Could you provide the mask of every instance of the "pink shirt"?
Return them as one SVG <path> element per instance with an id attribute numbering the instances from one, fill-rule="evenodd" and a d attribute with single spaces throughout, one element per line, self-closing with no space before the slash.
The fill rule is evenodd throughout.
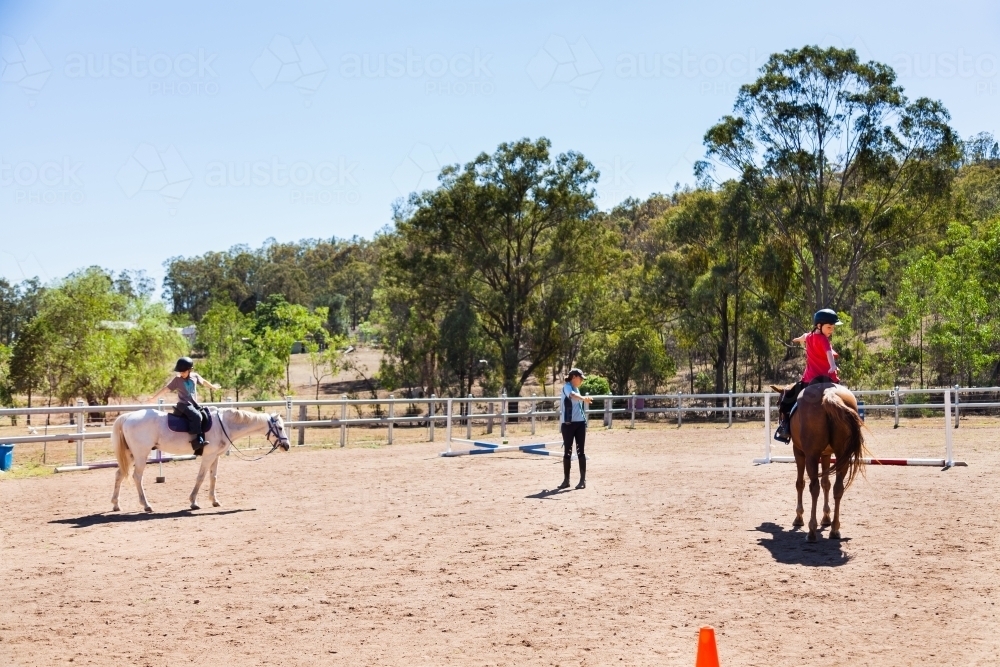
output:
<path id="1" fill-rule="evenodd" d="M 829 339 L 819 331 L 815 331 L 806 335 L 805 341 L 806 357 L 806 369 L 803 375 L 802 381 L 807 383 L 819 376 L 829 376 L 833 382 L 839 384 L 840 380 L 836 373 L 830 374 L 830 363 L 827 353 L 833 351 Z"/>

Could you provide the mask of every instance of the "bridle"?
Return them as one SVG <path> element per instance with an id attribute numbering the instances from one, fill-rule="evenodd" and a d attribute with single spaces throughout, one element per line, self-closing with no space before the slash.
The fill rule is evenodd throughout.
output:
<path id="1" fill-rule="evenodd" d="M 280 446 L 285 451 L 289 451 L 290 445 L 287 436 L 283 436 L 277 422 L 277 416 L 271 414 L 268 424 L 268 430 L 265 437 L 272 446 L 272 451 Z M 273 434 L 274 440 L 270 439 Z"/>
<path id="2" fill-rule="evenodd" d="M 271 414 L 268 424 L 268 430 L 265 437 L 272 446 L 268 452 L 256 458 L 247 458 L 235 443 L 227 431 L 220 414 L 218 421 L 221 429 L 230 443 L 237 453 L 237 457 L 247 461 L 256 461 L 261 459 L 277 450 L 279 447 L 286 451 L 290 450 L 290 444 L 287 436 L 283 437 L 277 423 L 277 417 Z"/>

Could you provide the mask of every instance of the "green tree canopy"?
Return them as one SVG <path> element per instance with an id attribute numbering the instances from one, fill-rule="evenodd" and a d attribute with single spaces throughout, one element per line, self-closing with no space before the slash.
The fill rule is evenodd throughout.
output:
<path id="1" fill-rule="evenodd" d="M 861 63 L 855 51 L 810 46 L 771 55 L 757 80 L 741 87 L 732 113 L 705 133 L 708 160 L 698 165 L 698 173 L 705 178 L 717 163 L 730 169 L 751 191 L 762 216 L 773 230 L 772 251 L 796 266 L 803 289 L 804 310 L 828 307 L 851 309 L 857 294 L 857 283 L 865 264 L 899 250 L 931 225 L 936 205 L 946 196 L 960 155 L 960 143 L 949 124 L 949 114 L 940 102 L 924 98 L 908 102 L 891 67 L 875 62 Z"/>
<path id="2" fill-rule="evenodd" d="M 477 314 L 483 334 L 498 351 L 500 376 L 509 395 L 518 396 L 522 386 L 538 366 L 548 361 L 558 349 L 557 327 L 561 319 L 572 316 L 571 307 L 578 293 L 590 289 L 609 269 L 602 251 L 611 244 L 606 228 L 590 221 L 595 211 L 593 186 L 599 174 L 581 155 L 572 152 L 551 157 L 548 139 L 501 144 L 492 155 L 482 154 L 463 168 L 447 167 L 441 174 L 439 189 L 414 196 L 397 218 L 397 231 L 404 241 L 392 256 L 392 264 L 407 274 L 412 282 L 451 296 L 452 302 L 464 297 Z"/>
<path id="3" fill-rule="evenodd" d="M 13 382 L 20 391 L 31 392 L 44 387 L 50 396 L 64 402 L 82 396 L 91 405 L 106 404 L 113 398 L 134 397 L 153 388 L 164 379 L 166 365 L 187 351 L 186 341 L 170 326 L 168 314 L 162 305 L 148 302 L 148 285 L 140 278 L 137 282 L 128 274 L 118 277 L 95 267 L 72 274 L 56 286 L 46 289 L 41 297 L 36 315 L 15 342 L 12 360 L 14 365 Z"/>

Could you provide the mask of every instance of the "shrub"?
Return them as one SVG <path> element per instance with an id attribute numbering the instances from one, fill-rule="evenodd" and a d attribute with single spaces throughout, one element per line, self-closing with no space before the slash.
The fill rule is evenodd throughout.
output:
<path id="1" fill-rule="evenodd" d="M 584 395 L 607 395 L 611 393 L 610 384 L 608 379 L 597 375 L 589 375 L 580 386 L 580 393 Z M 594 401 L 591 406 L 592 409 L 600 410 L 604 410 L 604 401 L 599 399 Z"/>

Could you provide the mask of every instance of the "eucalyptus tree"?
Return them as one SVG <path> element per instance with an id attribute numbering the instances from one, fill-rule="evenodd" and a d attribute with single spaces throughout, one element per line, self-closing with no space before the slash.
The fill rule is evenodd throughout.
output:
<path id="1" fill-rule="evenodd" d="M 698 190 L 679 195 L 676 203 L 653 227 L 653 250 L 648 260 L 646 280 L 647 300 L 665 312 L 674 314 L 673 323 L 689 348 L 705 346 L 713 363 L 716 394 L 737 386 L 742 318 L 754 301 L 764 297 L 756 282 L 762 249 L 763 229 L 760 217 L 753 211 L 748 191 L 744 184 L 731 181 L 716 190 Z"/>
<path id="2" fill-rule="evenodd" d="M 492 155 L 484 153 L 463 167 L 453 166 L 443 169 L 438 189 L 413 196 L 397 221 L 396 230 L 407 242 L 390 259 L 428 287 L 445 293 L 458 289 L 474 310 L 484 337 L 495 346 L 504 389 L 512 396 L 518 396 L 525 381 L 552 358 L 562 342 L 558 333 L 560 321 L 573 316 L 573 305 L 580 302 L 579 295 L 595 288 L 609 268 L 605 249 L 611 247 L 608 228 L 591 221 L 596 211 L 593 188 L 599 173 L 580 153 L 570 152 L 551 157 L 549 140 L 543 138 L 501 144 Z"/>
<path id="3" fill-rule="evenodd" d="M 898 251 L 935 223 L 934 205 L 948 194 L 950 181 L 961 156 L 960 143 L 949 124 L 950 116 L 940 102 L 924 98 L 908 101 L 891 68 L 878 62 L 861 62 L 854 50 L 810 46 L 771 55 L 756 81 L 740 88 L 733 111 L 705 133 L 707 159 L 696 166 L 700 177 L 709 178 L 717 166 L 728 168 L 751 191 L 755 204 L 773 231 L 770 262 L 780 265 L 794 264 L 803 288 L 802 312 L 821 307 L 849 310 L 857 296 L 855 285 L 866 262 Z"/>

